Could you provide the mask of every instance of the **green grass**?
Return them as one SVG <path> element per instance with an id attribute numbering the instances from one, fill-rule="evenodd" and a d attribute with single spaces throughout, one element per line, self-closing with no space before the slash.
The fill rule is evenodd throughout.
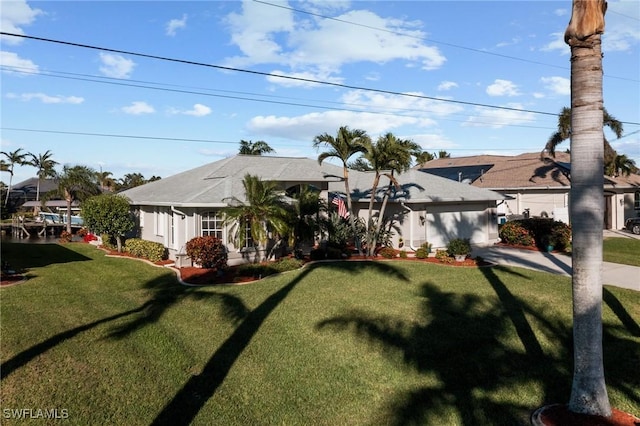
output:
<path id="1" fill-rule="evenodd" d="M 635 266 L 640 266 L 640 240 L 632 238 L 605 238 L 603 244 L 603 260 L 607 262 L 611 262 L 625 264 Z"/>
<path id="2" fill-rule="evenodd" d="M 333 425 L 430 424 L 526 425 L 531 411 L 543 404 L 568 401 L 571 382 L 571 288 L 569 278 L 517 268 L 459 268 L 404 261 L 323 263 L 242 286 L 188 287 L 178 285 L 172 271 L 129 259 L 105 257 L 102 252 L 86 244 L 48 245 L 2 244 L 2 256 L 14 266 L 28 269 L 28 282 L 0 290 L 1 372 L 2 409 L 22 408 L 67 410 L 69 425 L 120 424 L 271 425 Z M 640 293 L 606 286 L 603 307 L 605 363 L 609 396 L 614 408 L 640 415 Z M 3 417 L 3 424 L 17 423 Z"/>

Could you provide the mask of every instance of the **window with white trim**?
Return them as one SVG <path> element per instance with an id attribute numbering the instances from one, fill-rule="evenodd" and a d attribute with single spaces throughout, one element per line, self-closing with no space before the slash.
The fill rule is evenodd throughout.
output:
<path id="1" fill-rule="evenodd" d="M 221 214 L 217 212 L 206 212 L 201 215 L 201 236 L 213 236 L 219 239 L 223 239 L 223 219 Z"/>
<path id="2" fill-rule="evenodd" d="M 636 191 L 634 194 L 634 209 L 639 210 L 640 210 L 640 191 Z"/>

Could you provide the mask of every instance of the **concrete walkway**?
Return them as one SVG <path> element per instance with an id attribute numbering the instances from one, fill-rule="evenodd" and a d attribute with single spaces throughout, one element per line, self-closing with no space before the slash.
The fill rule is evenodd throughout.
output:
<path id="1" fill-rule="evenodd" d="M 472 252 L 472 257 L 480 256 L 485 259 L 496 264 L 521 267 L 549 273 L 571 276 L 572 270 L 572 260 L 570 255 L 517 249 L 496 245 L 484 247 L 475 247 Z M 603 272 L 602 277 L 604 285 L 610 285 L 640 291 L 640 267 L 613 263 L 603 262 Z M 640 236 L 623 231 L 614 231 L 608 230 L 604 232 L 604 237 L 623 237 L 640 239 Z"/>

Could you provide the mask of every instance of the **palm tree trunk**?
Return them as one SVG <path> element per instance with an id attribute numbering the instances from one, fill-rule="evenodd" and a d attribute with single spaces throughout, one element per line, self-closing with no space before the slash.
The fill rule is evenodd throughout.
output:
<path id="1" fill-rule="evenodd" d="M 7 192 L 4 204 L 5 207 L 7 207 L 8 203 L 8 201 L 12 185 L 13 171 L 12 169 L 10 172 L 10 176 L 9 185 L 7 189 Z"/>
<path id="2" fill-rule="evenodd" d="M 348 177 L 348 170 L 345 165 L 344 172 L 344 180 L 348 211 L 349 211 L 349 219 L 352 230 L 354 237 L 354 243 L 359 255 L 362 255 L 362 250 L 359 238 L 357 234 L 357 230 L 354 216 L 353 207 Z"/>
<path id="3" fill-rule="evenodd" d="M 609 417 L 612 413 L 608 398 L 604 375 L 602 337 L 602 269 L 604 201 L 603 188 L 604 181 L 603 174 L 603 106 L 601 36 L 597 31 L 585 38 L 571 38 L 571 22 L 568 32 L 571 49 L 571 129 L 571 172 L 570 213 L 573 237 L 572 248 L 572 263 L 574 362 L 574 372 L 569 407 L 572 412 Z M 576 13 L 576 3 L 581 0 L 574 0 L 574 16 Z"/>

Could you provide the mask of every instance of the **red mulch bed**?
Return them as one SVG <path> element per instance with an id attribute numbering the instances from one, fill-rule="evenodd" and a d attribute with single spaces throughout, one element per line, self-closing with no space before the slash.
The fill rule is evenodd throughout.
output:
<path id="1" fill-rule="evenodd" d="M 25 276 L 21 274 L 5 274 L 3 273 L 0 277 L 0 287 L 10 286 L 21 282 L 27 279 Z"/>
<path id="2" fill-rule="evenodd" d="M 566 404 L 555 404 L 543 407 L 535 412 L 532 419 L 533 425 L 548 426 L 636 426 L 640 425 L 640 418 L 634 416 L 628 413 L 612 409 L 612 416 L 607 418 L 605 417 L 581 414 L 570 412 Z"/>

